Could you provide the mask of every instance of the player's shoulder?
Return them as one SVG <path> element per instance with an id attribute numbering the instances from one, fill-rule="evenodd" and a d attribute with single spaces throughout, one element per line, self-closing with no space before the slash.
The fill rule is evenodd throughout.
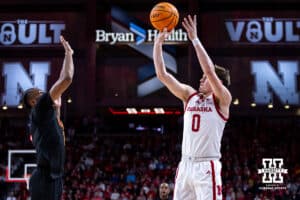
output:
<path id="1" fill-rule="evenodd" d="M 191 86 L 187 86 L 186 91 L 185 98 L 184 99 L 184 103 L 188 103 L 189 100 L 194 96 L 200 92 L 198 91 L 192 87 Z"/>
<path id="2" fill-rule="evenodd" d="M 229 107 L 230 107 L 232 100 L 232 96 L 229 90 L 224 85 L 224 89 L 222 95 L 222 96 L 217 97 L 215 93 L 214 96 L 215 97 L 217 101 L 220 106 Z"/>

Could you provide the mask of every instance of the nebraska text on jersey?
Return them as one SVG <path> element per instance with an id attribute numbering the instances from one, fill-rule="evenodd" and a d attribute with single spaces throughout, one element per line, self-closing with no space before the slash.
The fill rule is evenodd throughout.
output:
<path id="1" fill-rule="evenodd" d="M 212 112 L 212 108 L 210 107 L 199 107 L 193 106 L 195 107 L 189 107 L 188 106 L 187 111 L 191 111 L 204 112 Z"/>

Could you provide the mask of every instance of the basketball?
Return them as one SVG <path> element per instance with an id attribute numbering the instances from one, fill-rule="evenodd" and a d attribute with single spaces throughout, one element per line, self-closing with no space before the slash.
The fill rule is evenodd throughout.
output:
<path id="1" fill-rule="evenodd" d="M 166 2 L 162 2 L 157 4 L 152 8 L 150 15 L 150 21 L 153 27 L 161 31 L 166 27 L 168 31 L 170 31 L 174 29 L 174 28 L 178 23 L 179 19 L 179 15 L 176 7 L 170 3 Z"/>

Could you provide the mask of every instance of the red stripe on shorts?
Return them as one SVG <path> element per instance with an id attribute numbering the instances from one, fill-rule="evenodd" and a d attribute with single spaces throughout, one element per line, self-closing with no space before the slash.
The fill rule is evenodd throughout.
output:
<path id="1" fill-rule="evenodd" d="M 215 175 L 214 162 L 212 161 L 210 161 L 212 173 L 212 185 L 213 189 L 212 187 L 213 191 L 213 200 L 216 200 L 216 186 Z"/>

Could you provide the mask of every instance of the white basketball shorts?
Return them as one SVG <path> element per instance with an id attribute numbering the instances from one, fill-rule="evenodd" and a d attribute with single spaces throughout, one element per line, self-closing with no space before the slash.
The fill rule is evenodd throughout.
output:
<path id="1" fill-rule="evenodd" d="M 176 174 L 175 181 L 174 195 L 173 200 L 222 200 L 222 193 L 221 170 L 221 164 L 219 160 L 203 161 L 196 161 L 192 159 L 185 158 L 181 160 L 178 166 Z"/>

